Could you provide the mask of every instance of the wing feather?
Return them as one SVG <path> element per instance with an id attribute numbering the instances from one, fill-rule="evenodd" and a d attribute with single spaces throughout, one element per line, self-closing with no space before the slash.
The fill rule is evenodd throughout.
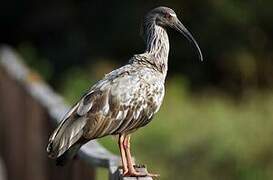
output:
<path id="1" fill-rule="evenodd" d="M 61 155 L 80 139 L 83 133 L 83 127 L 85 126 L 87 118 L 78 116 L 75 112 L 78 107 L 79 104 L 76 104 L 65 116 L 62 121 L 53 133 L 50 138 L 48 143 L 47 150 L 49 157 L 53 158 L 57 158 Z"/>
<path id="2" fill-rule="evenodd" d="M 105 78 L 94 85 L 67 114 L 62 122 L 54 132 L 50 138 L 48 148 L 48 152 L 51 157 L 55 158 L 61 155 L 77 142 L 80 139 L 90 140 L 108 135 L 112 135 L 122 133 L 128 133 L 148 123 L 161 104 L 164 93 L 164 89 L 158 89 L 158 85 L 149 83 L 146 82 L 145 78 L 157 78 L 156 76 L 152 77 L 148 76 L 144 78 L 135 70 L 127 71 L 125 66 L 105 76 Z M 150 74 L 146 72 L 142 74 Z M 160 85 L 161 88 L 165 86 Z"/>

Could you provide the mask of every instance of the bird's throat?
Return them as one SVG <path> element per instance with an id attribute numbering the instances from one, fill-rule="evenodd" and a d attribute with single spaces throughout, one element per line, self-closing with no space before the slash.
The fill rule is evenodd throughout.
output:
<path id="1" fill-rule="evenodd" d="M 151 23 L 151 24 L 146 25 L 145 30 L 146 49 L 146 53 L 154 57 L 155 58 L 151 58 L 151 60 L 155 61 L 150 63 L 154 63 L 157 67 L 162 67 L 162 71 L 165 75 L 167 71 L 168 62 L 169 46 L 169 41 L 167 33 L 165 29 L 160 26 L 156 25 L 155 23 Z"/>

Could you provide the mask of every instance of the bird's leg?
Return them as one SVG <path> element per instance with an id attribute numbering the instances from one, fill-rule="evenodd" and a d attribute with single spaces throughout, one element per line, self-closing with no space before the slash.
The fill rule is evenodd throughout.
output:
<path id="1" fill-rule="evenodd" d="M 126 135 L 124 141 L 123 145 L 124 145 L 125 152 L 127 160 L 128 166 L 128 173 L 123 175 L 128 176 L 133 176 L 140 177 L 147 176 L 156 177 L 160 176 L 158 174 L 146 173 L 137 172 L 135 168 L 134 169 L 134 164 L 133 159 L 131 155 L 130 148 L 130 135 Z"/>
<path id="2" fill-rule="evenodd" d="M 124 134 L 120 134 L 119 137 L 119 146 L 121 157 L 123 169 L 123 174 L 127 174 L 128 172 L 128 165 L 125 152 L 124 145 L 123 146 L 124 142 L 124 138 L 125 140 L 124 136 L 125 136 Z"/>
<path id="3" fill-rule="evenodd" d="M 137 173 L 134 167 L 134 165 L 130 150 L 130 135 L 127 135 L 127 137 L 126 135 L 123 143 L 124 147 L 127 160 L 129 173 L 130 175 L 133 174 Z"/>
<path id="4" fill-rule="evenodd" d="M 128 166 L 128 172 L 125 174 L 123 175 L 128 176 L 147 176 L 147 174 L 145 173 L 141 173 L 136 171 L 134 167 L 134 164 L 133 159 L 131 155 L 130 148 L 130 135 L 126 135 L 128 136 L 125 136 L 124 143 L 123 142 L 124 147 L 127 160 Z"/>

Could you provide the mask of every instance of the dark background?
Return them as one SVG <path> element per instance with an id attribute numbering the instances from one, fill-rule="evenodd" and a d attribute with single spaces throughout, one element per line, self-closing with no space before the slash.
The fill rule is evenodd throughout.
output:
<path id="1" fill-rule="evenodd" d="M 125 63 L 133 54 L 142 52 L 144 47 L 143 40 L 140 35 L 140 28 L 144 14 L 152 8 L 162 5 L 172 7 L 184 23 L 194 35 L 203 50 L 205 60 L 202 64 L 198 61 L 196 53 L 185 39 L 175 32 L 170 32 L 171 49 L 170 54 L 170 74 L 177 73 L 182 74 L 189 78 L 191 86 L 200 89 L 209 86 L 213 86 L 237 93 L 246 88 L 267 88 L 272 86 L 272 67 L 272 34 L 273 30 L 272 17 L 272 2 L 255 0 L 247 1 L 230 1 L 224 0 L 218 1 L 212 0 L 204 2 L 200 0 L 188 1 L 98 1 L 69 1 L 3 1 L 0 10 L 1 26 L 0 42 L 9 44 L 19 48 L 34 48 L 39 56 L 47 59 L 51 73 L 48 79 L 51 83 L 56 84 L 59 74 L 73 66 L 83 66 L 94 63 L 97 58 L 104 58 L 113 59 L 115 63 Z"/>

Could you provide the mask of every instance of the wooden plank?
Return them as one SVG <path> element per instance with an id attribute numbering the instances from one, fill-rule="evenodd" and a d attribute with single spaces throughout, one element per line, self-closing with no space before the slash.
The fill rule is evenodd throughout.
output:
<path id="1" fill-rule="evenodd" d="M 3 152 L 4 156 L 3 157 L 6 164 L 7 170 L 8 179 L 13 180 L 24 179 L 25 171 L 25 158 L 24 153 L 25 155 L 24 148 L 25 144 L 23 140 L 25 136 L 25 130 L 24 132 L 25 125 L 24 123 L 25 113 L 24 95 L 18 86 L 14 81 L 9 78 L 6 75 L 1 77 L 1 88 L 2 96 L 1 94 L 2 114 L 1 114 L 4 125 L 4 130 L 3 128 L 5 138 L 4 143 Z"/>
<path id="2" fill-rule="evenodd" d="M 8 163 L 8 170 L 9 179 L 43 180 L 49 179 L 70 180 L 78 178 L 92 180 L 95 176 L 95 172 L 93 168 L 85 163 L 77 161 L 65 167 L 59 167 L 55 166 L 55 162 L 47 158 L 47 154 L 45 150 L 47 143 L 49 134 L 53 131 L 53 127 L 51 127 L 49 117 L 42 106 L 31 97 L 25 94 L 22 87 L 18 86 L 14 80 L 10 80 L 5 73 L 0 73 L 2 75 L 0 79 L 2 102 L 5 106 L 0 107 L 4 113 L 1 117 L 5 117 L 6 123 L 4 122 L 6 131 L 5 132 L 5 156 Z M 8 95 L 3 96 L 3 92 L 9 92 Z M 2 85 L 4 81 L 6 85 Z M 16 143 L 13 142 L 20 142 L 20 144 Z M 15 106 L 12 105 L 16 102 Z M 49 170 L 51 165 L 51 171 Z"/>
<path id="3" fill-rule="evenodd" d="M 5 166 L 1 158 L 0 159 L 0 180 L 6 180 L 7 179 L 6 176 L 6 171 Z"/>
<path id="4" fill-rule="evenodd" d="M 3 147 L 4 146 L 5 138 L 4 139 L 5 134 L 3 133 L 5 133 L 4 129 L 5 129 L 4 119 L 3 114 L 4 114 L 3 109 L 4 104 L 2 103 L 0 103 L 0 130 L 1 128 L 0 135 L 0 147 Z M 4 74 L 1 68 L 0 69 L 0 100 L 2 100 L 2 97 L 4 93 L 3 93 L 4 91 L 2 89 L 4 82 Z M 1 148 L 0 149 L 0 155 L 4 154 L 3 153 L 3 150 L 5 149 Z"/>
<path id="5" fill-rule="evenodd" d="M 90 165 L 85 162 L 84 162 L 80 159 L 75 159 L 73 163 L 73 169 L 72 176 L 72 180 L 90 180 L 95 179 L 95 171 L 92 167 L 91 169 L 92 166 L 88 166 Z"/>
<path id="6" fill-rule="evenodd" d="M 52 90 L 47 84 L 43 82 L 39 76 L 28 69 L 22 62 L 18 54 L 17 54 L 9 47 L 5 46 L 0 48 L 0 64 L 8 73 L 11 77 L 15 79 L 18 83 L 22 85 L 29 95 L 30 95 L 40 104 L 44 107 L 49 114 L 54 123 L 57 124 L 62 118 L 62 117 L 69 109 L 67 105 L 65 105 L 63 98 Z M 117 160 L 118 158 L 94 140 L 88 143 L 81 148 L 80 152 L 80 156 L 88 163 L 94 166 L 105 167 L 109 168 L 109 161 Z"/>
<path id="7" fill-rule="evenodd" d="M 46 140 L 44 137 L 45 134 L 48 133 L 44 127 L 44 121 L 48 121 L 46 113 L 39 103 L 36 102 L 33 98 L 28 95 L 25 95 L 26 108 L 25 129 L 25 152 L 26 160 L 25 169 L 26 167 L 25 174 L 25 179 L 30 180 L 47 180 L 46 161 L 47 158 L 45 150 L 46 144 Z"/>

